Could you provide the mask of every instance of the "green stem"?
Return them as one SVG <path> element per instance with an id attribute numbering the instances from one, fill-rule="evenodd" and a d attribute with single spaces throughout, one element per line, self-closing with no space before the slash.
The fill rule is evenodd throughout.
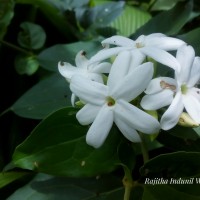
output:
<path id="1" fill-rule="evenodd" d="M 133 186 L 133 182 L 131 173 L 130 169 L 126 166 L 124 165 L 123 167 L 124 171 L 124 175 L 125 173 L 123 180 L 122 180 L 124 187 L 125 190 L 124 195 L 124 200 L 129 200 L 130 198 L 131 191 Z"/>
<path id="2" fill-rule="evenodd" d="M 0 44 L 1 42 L 2 44 L 11 48 L 18 51 L 28 55 L 32 55 L 32 53 L 25 50 L 17 46 L 3 40 L 0 40 Z"/>
<path id="3" fill-rule="evenodd" d="M 132 188 L 132 179 L 130 183 L 130 180 L 125 176 L 124 176 L 123 181 L 123 183 L 125 190 L 124 196 L 124 200 L 129 200 L 130 198 L 130 196 Z"/>
<path id="4" fill-rule="evenodd" d="M 149 156 L 148 151 L 146 144 L 144 140 L 143 134 L 141 133 L 140 132 L 141 142 L 141 149 L 143 157 L 144 164 L 145 163 L 149 160 Z"/>

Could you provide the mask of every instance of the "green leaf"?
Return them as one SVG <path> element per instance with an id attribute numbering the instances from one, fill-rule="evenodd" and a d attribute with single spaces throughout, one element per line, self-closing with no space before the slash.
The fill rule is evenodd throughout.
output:
<path id="1" fill-rule="evenodd" d="M 195 140 L 199 139 L 199 137 L 197 133 L 194 131 L 196 130 L 190 127 L 177 126 L 173 128 L 168 131 L 167 130 L 168 134 L 170 134 L 177 137 L 182 138 L 186 140 L 186 139 Z"/>
<path id="2" fill-rule="evenodd" d="M 102 48 L 100 42 L 84 42 L 80 41 L 78 42 L 77 42 L 69 44 L 62 44 L 55 45 L 51 47 L 46 49 L 39 54 L 38 57 L 39 62 L 42 67 L 48 70 L 57 72 L 58 70 L 57 66 L 59 61 L 63 61 L 68 62 L 73 65 L 74 63 L 75 57 L 78 52 L 82 50 L 86 51 L 88 57 L 89 57 Z"/>
<path id="3" fill-rule="evenodd" d="M 179 200 L 177 199 L 186 200 L 200 200 L 200 199 L 199 195 L 194 195 L 186 193 L 188 192 L 183 191 L 179 191 L 172 187 L 168 185 L 154 185 L 148 186 L 150 185 L 144 187 L 144 192 L 142 200 L 169 200 L 169 196 L 170 198 L 170 200 Z M 197 187 L 196 189 L 198 190 Z"/>
<path id="4" fill-rule="evenodd" d="M 168 1 L 164 0 L 157 0 L 153 5 L 151 9 L 151 11 L 167 10 L 168 10 L 174 7 L 177 3 L 181 1 L 182 0 L 166 0 Z"/>
<path id="5" fill-rule="evenodd" d="M 66 106 L 71 106 L 71 92 L 69 88 L 68 84 L 65 79 L 58 74 L 53 74 L 53 75 L 41 81 L 37 84 L 34 86 L 23 95 L 12 105 L 10 109 L 18 115 L 27 118 L 38 119 L 42 119 L 51 113 L 61 108 L 68 107 Z"/>
<path id="6" fill-rule="evenodd" d="M 141 169 L 140 171 L 142 175 L 142 176 L 159 177 L 163 177 L 163 176 L 172 178 L 183 177 L 181 178 L 188 177 L 193 177 L 199 174 L 200 172 L 200 153 L 198 152 L 173 152 L 175 153 L 162 154 L 157 156 L 153 158 L 147 162 L 145 164 Z"/>
<path id="7" fill-rule="evenodd" d="M 98 4 L 91 8 L 83 8 L 77 11 L 80 11 L 78 12 L 77 13 L 77 18 L 81 26 L 86 29 L 94 30 L 98 28 L 102 28 L 107 26 L 117 17 L 121 14 L 124 8 L 125 3 L 120 1 L 121 2 L 104 1 L 102 3 Z"/>
<path id="8" fill-rule="evenodd" d="M 11 21 L 14 15 L 14 8 L 15 4 L 13 0 L 0 0 L 0 39 L 3 39 L 4 35 L 6 34 L 7 28 Z"/>
<path id="9" fill-rule="evenodd" d="M 88 4 L 89 0 L 81 0 L 83 1 L 77 0 L 72 0 L 74 1 L 68 0 L 56 0 L 58 1 L 52 0 L 48 0 L 51 4 L 55 5 L 57 8 L 62 9 L 65 11 L 68 10 L 72 10 L 76 8 L 84 6 Z"/>
<path id="10" fill-rule="evenodd" d="M 16 172 L 12 171 L 14 172 L 10 171 L 12 172 L 6 172 L 0 173 L 0 188 L 2 188 L 16 180 L 17 180 L 24 177 L 25 176 L 30 174 L 27 172 Z"/>
<path id="11" fill-rule="evenodd" d="M 33 75 L 38 69 L 39 68 L 39 64 L 37 60 L 34 56 L 27 56 L 19 55 L 21 56 L 17 56 L 15 60 L 15 68 L 17 72 L 21 75 L 25 74 L 29 75 Z"/>
<path id="12" fill-rule="evenodd" d="M 113 171 L 119 162 L 117 154 L 117 148 L 120 138 L 120 134 L 113 128 L 103 146 L 99 149 L 95 149 L 87 144 L 86 145 L 85 136 L 87 132 L 88 126 L 81 126 L 76 119 L 75 115 L 76 113 L 76 109 L 70 108 L 65 108 L 57 111 L 45 119 L 37 126 L 26 140 L 16 148 L 13 157 L 13 163 L 18 167 L 54 175 L 75 177 L 88 176 L 94 176 Z"/>
<path id="13" fill-rule="evenodd" d="M 117 29 L 117 34 L 125 36 L 127 36 L 127 37 L 132 34 L 139 28 L 147 22 L 151 17 L 151 16 L 149 13 L 134 7 L 126 5 L 121 15 L 118 17 L 111 23 L 111 27 L 113 27 Z"/>
<path id="14" fill-rule="evenodd" d="M 199 56 L 200 54 L 200 42 L 199 38 L 200 32 L 200 28 L 195 28 L 197 29 L 194 29 L 191 31 L 187 33 L 177 36 L 179 38 L 186 42 L 188 44 L 192 46 L 195 50 L 196 56 Z"/>
<path id="15" fill-rule="evenodd" d="M 37 49 L 42 48 L 46 40 L 46 34 L 43 28 L 39 25 L 29 22 L 24 22 L 19 26 L 23 29 L 22 30 L 18 35 L 18 41 L 21 46 L 28 49 Z"/>
<path id="16" fill-rule="evenodd" d="M 196 134 L 196 129 L 195 129 L 183 127 L 181 128 L 176 128 L 172 129 L 169 131 L 163 131 L 158 135 L 157 140 L 161 143 L 167 148 L 172 149 L 170 150 L 181 151 L 200 152 L 200 139 L 197 133 Z"/>
<path id="17" fill-rule="evenodd" d="M 25 200 L 29 199 L 34 200 L 56 200 L 54 199 L 65 200 L 67 199 L 72 200 L 85 200 L 83 199 L 92 200 L 109 200 L 111 199 L 120 200 L 123 198 L 123 194 L 124 190 L 121 185 L 121 180 L 113 176 L 108 175 L 96 178 L 92 177 L 93 178 L 81 178 L 77 179 L 75 178 L 71 178 L 55 177 L 44 174 L 38 174 L 30 183 L 19 189 L 8 198 L 8 200 L 17 200 L 15 199 Z"/>
<path id="18" fill-rule="evenodd" d="M 162 12 L 154 17 L 150 20 L 143 26 L 137 30 L 135 34 L 130 37 L 134 38 L 137 37 L 141 35 L 147 35 L 153 33 L 159 32 L 168 35 L 173 35 L 178 33 L 181 29 L 188 21 L 190 17 L 192 11 L 193 5 L 192 1 L 184 1 L 186 2 L 181 2 L 177 3 L 177 5 L 170 10 Z"/>

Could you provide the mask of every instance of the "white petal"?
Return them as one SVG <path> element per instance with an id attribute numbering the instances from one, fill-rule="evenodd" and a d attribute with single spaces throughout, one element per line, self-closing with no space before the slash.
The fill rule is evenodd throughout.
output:
<path id="1" fill-rule="evenodd" d="M 183 95 L 183 103 L 187 112 L 193 120 L 197 122 L 198 123 L 200 123 L 200 103 L 197 98 L 196 99 L 193 95 L 187 94 L 188 95 Z"/>
<path id="2" fill-rule="evenodd" d="M 89 70 L 92 72 L 97 73 L 109 73 L 111 68 L 111 63 L 105 62 L 98 64 L 94 66 L 89 66 Z"/>
<path id="3" fill-rule="evenodd" d="M 104 77 L 100 74 L 94 73 L 89 73 L 85 74 L 85 76 L 86 78 L 91 80 L 94 81 L 98 82 L 103 84 L 104 83 L 103 78 Z"/>
<path id="4" fill-rule="evenodd" d="M 88 62 L 91 64 L 102 61 L 103 60 L 110 58 L 113 56 L 117 55 L 118 53 L 122 51 L 128 50 L 132 49 L 129 47 L 113 47 L 115 48 L 104 49 L 98 52 L 98 53 L 91 57 L 90 61 Z"/>
<path id="5" fill-rule="evenodd" d="M 86 136 L 86 140 L 87 144 L 88 144 L 96 148 L 98 148 L 103 144 L 107 137 L 113 124 L 113 111 L 106 106 L 103 106 L 99 112 L 93 123 L 89 129 Z"/>
<path id="6" fill-rule="evenodd" d="M 152 94 L 162 91 L 164 89 L 170 89 L 170 85 L 173 89 L 174 85 L 176 88 L 177 86 L 176 80 L 168 77 L 157 77 L 159 78 L 152 79 L 149 84 L 145 91 L 146 94 Z"/>
<path id="7" fill-rule="evenodd" d="M 107 44 L 111 44 L 119 46 L 132 46 L 132 48 L 135 44 L 136 43 L 132 40 L 126 37 L 117 35 L 118 36 L 113 36 L 104 40 L 100 43 L 102 43 L 102 45 Z"/>
<path id="8" fill-rule="evenodd" d="M 148 40 L 152 38 L 165 37 L 167 35 L 160 33 L 153 33 L 151 34 L 150 34 L 146 36 L 146 40 Z"/>
<path id="9" fill-rule="evenodd" d="M 82 50 L 80 51 L 79 52 L 76 56 L 75 61 L 77 67 L 82 68 L 87 68 L 88 63 L 88 59 L 85 57 L 86 53 L 86 52 Z"/>
<path id="10" fill-rule="evenodd" d="M 131 104 L 128 103 L 123 100 L 118 100 L 115 109 L 115 113 L 121 120 L 126 122 L 129 126 L 134 127 L 135 129 L 144 133 L 151 134 L 158 132 L 160 128 L 160 125 L 158 121 L 154 118 L 148 114 L 136 107 Z"/>
<path id="11" fill-rule="evenodd" d="M 96 105 L 101 105 L 105 103 L 105 99 L 108 93 L 108 91 L 107 86 L 106 86 L 102 84 L 88 79 L 84 77 L 76 75 L 78 76 L 72 76 L 70 87 L 71 91 L 76 94 L 79 98 L 83 100 L 84 102 L 89 103 Z"/>
<path id="12" fill-rule="evenodd" d="M 120 53 L 119 54 L 116 58 L 112 66 L 108 79 L 107 84 L 110 88 L 114 88 L 119 81 L 120 80 L 124 78 L 128 73 L 130 65 L 131 57 L 131 55 L 129 51 L 125 51 Z"/>
<path id="13" fill-rule="evenodd" d="M 77 73 L 81 73 L 80 69 L 77 69 L 79 68 L 73 66 L 69 63 L 63 62 L 59 62 L 58 65 L 58 69 L 60 73 L 64 78 L 65 76 L 65 78 L 69 83 L 70 81 L 72 76 Z"/>
<path id="14" fill-rule="evenodd" d="M 154 94 L 146 95 L 142 98 L 141 103 L 142 108 L 146 109 L 147 110 L 156 110 L 166 106 L 170 104 L 173 100 L 173 92 L 171 90 L 165 89 L 167 90 L 164 90 L 160 92 Z"/>
<path id="15" fill-rule="evenodd" d="M 114 118 L 115 123 L 121 132 L 129 141 L 134 142 L 141 142 L 141 139 L 139 135 L 136 130 L 127 123 L 118 117 L 116 115 Z"/>
<path id="16" fill-rule="evenodd" d="M 95 119 L 97 115 L 101 108 L 101 107 L 90 104 L 86 104 L 82 109 L 77 112 L 76 117 L 80 124 L 84 125 L 88 125 L 92 123 Z"/>
<path id="17" fill-rule="evenodd" d="M 74 93 L 72 93 L 71 98 L 71 103 L 73 107 L 75 106 L 75 102 L 76 96 Z"/>
<path id="18" fill-rule="evenodd" d="M 180 65 L 174 56 L 173 56 L 169 53 L 163 50 L 159 49 L 155 47 L 156 48 L 152 47 L 142 47 L 144 48 L 140 48 L 141 52 L 157 61 L 157 62 L 161 62 L 160 63 L 170 67 L 175 70 L 180 70 Z"/>
<path id="19" fill-rule="evenodd" d="M 187 94 L 191 95 L 195 98 L 200 102 L 200 89 L 195 87 L 191 87 L 193 88 L 189 88 L 187 92 Z"/>
<path id="20" fill-rule="evenodd" d="M 149 46 L 156 47 L 160 49 L 162 49 L 167 51 L 176 50 L 181 46 L 184 44 L 185 44 L 185 42 L 181 40 L 176 38 L 163 36 L 164 37 L 153 37 L 146 39 L 145 44 L 145 46 Z"/>
<path id="21" fill-rule="evenodd" d="M 190 74 L 190 76 L 187 84 L 189 88 L 190 87 L 191 87 L 195 85 L 200 79 L 200 57 L 195 57 L 192 67 Z"/>
<path id="22" fill-rule="evenodd" d="M 161 119 L 161 128 L 164 130 L 168 130 L 174 127 L 178 122 L 180 116 L 183 111 L 184 106 L 182 100 L 182 96 L 180 92 L 178 92 L 174 98 L 174 101 L 173 99 L 172 103 L 163 115 Z"/>
<path id="23" fill-rule="evenodd" d="M 188 81 L 191 69 L 194 60 L 195 54 L 194 50 L 191 46 L 183 45 L 182 47 L 178 49 L 176 57 L 179 63 L 180 63 L 181 69 L 179 73 L 177 75 L 177 80 L 181 83 L 187 83 Z"/>
<path id="24" fill-rule="evenodd" d="M 120 80 L 118 80 L 118 82 L 115 87 L 111 90 L 110 94 L 116 99 L 123 99 L 127 101 L 130 101 L 137 97 L 137 96 L 143 92 L 149 83 L 153 75 L 153 65 L 151 62 L 147 62 L 137 67 L 130 72 L 124 79 Z"/>
<path id="25" fill-rule="evenodd" d="M 140 65 L 141 65 L 144 60 L 145 60 L 146 56 L 137 49 L 135 49 L 129 52 L 131 52 L 131 57 L 130 70 L 131 70 Z"/>

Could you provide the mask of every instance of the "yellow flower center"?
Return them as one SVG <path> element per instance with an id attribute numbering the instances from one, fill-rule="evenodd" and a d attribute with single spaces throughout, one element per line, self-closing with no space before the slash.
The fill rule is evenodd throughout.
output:
<path id="1" fill-rule="evenodd" d="M 145 46 L 141 43 L 141 42 L 137 42 L 136 44 L 136 48 L 141 48 Z"/>
<path id="2" fill-rule="evenodd" d="M 181 86 L 181 90 L 182 94 L 186 94 L 188 89 L 186 85 L 184 84 L 182 85 Z"/>
<path id="3" fill-rule="evenodd" d="M 111 97 L 110 96 L 106 98 L 107 104 L 108 106 L 112 106 L 115 105 L 115 100 Z"/>

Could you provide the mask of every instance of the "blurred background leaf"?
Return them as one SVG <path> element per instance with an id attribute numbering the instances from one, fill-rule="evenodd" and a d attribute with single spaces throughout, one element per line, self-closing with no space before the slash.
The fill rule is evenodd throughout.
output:
<path id="1" fill-rule="evenodd" d="M 18 199 L 22 200 L 26 200 L 30 198 L 33 200 L 52 200 L 57 199 L 62 200 L 66 199 L 75 200 L 85 199 L 92 200 L 108 200 L 112 199 L 121 200 L 123 197 L 123 188 L 121 185 L 121 180 L 116 177 L 108 175 L 109 176 L 102 176 L 95 178 L 96 177 L 88 178 L 78 178 L 80 179 L 71 178 L 55 177 L 44 174 L 38 174 L 33 180 L 22 188 L 18 190 L 9 197 L 8 200 L 14 200 Z"/>
<path id="2" fill-rule="evenodd" d="M 22 29 L 23 30 L 19 32 L 18 36 L 18 40 L 19 44 L 23 47 L 31 50 L 33 49 L 37 49 L 41 48 L 45 44 L 46 38 L 46 34 L 43 28 L 40 26 L 36 24 L 28 22 L 23 22 L 20 26 Z"/>
<path id="3" fill-rule="evenodd" d="M 15 4 L 14 0 L 0 0 L 0 39 L 1 41 L 6 33 L 7 29 L 7 27 L 10 23 L 14 15 L 14 8 Z"/>

